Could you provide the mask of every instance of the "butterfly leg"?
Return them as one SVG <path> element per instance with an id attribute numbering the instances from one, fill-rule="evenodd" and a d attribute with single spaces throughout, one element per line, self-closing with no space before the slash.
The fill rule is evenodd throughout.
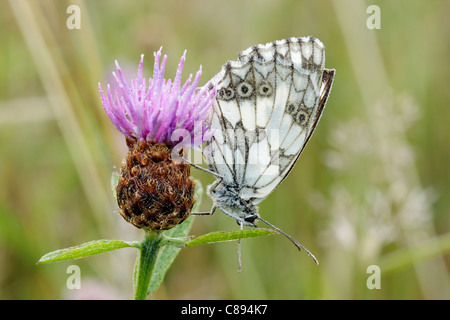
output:
<path id="1" fill-rule="evenodd" d="M 190 214 L 195 215 L 201 215 L 212 216 L 215 212 L 217 208 L 214 204 L 209 212 L 193 212 Z"/>
<path id="2" fill-rule="evenodd" d="M 214 193 L 215 190 L 220 183 L 222 181 L 218 179 L 219 180 L 215 180 L 208 188 L 208 193 Z"/>
<path id="3" fill-rule="evenodd" d="M 220 175 L 215 172 L 208 169 L 202 167 L 193 163 L 192 163 L 186 159 L 181 157 L 182 161 L 194 167 L 199 170 L 206 172 L 215 176 L 216 178 L 223 179 L 223 176 Z"/>
<path id="4" fill-rule="evenodd" d="M 214 204 L 209 212 L 195 212 L 190 214 L 197 215 L 205 215 L 212 216 L 216 210 L 217 208 L 218 207 Z M 216 187 L 220 184 L 220 180 L 216 180 L 214 183 L 209 186 L 209 190 L 208 191 L 210 192 L 214 191 Z"/>
<path id="5" fill-rule="evenodd" d="M 241 240 L 240 238 L 237 242 L 238 248 L 238 272 L 241 272 L 242 268 L 241 251 Z M 243 230 L 243 223 L 244 222 L 240 221 L 240 230 Z"/>

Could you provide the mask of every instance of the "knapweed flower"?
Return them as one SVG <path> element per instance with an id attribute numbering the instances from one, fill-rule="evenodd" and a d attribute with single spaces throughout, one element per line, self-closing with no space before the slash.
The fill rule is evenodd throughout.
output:
<path id="1" fill-rule="evenodd" d="M 173 161 L 175 157 L 183 156 L 183 147 L 197 147 L 212 136 L 210 129 L 211 108 L 216 96 L 216 87 L 211 83 L 199 88 L 197 87 L 201 74 L 201 66 L 192 82 L 192 74 L 182 86 L 181 83 L 182 70 L 185 59 L 185 51 L 178 66 L 174 80 L 165 80 L 164 75 L 167 56 L 164 56 L 161 63 L 161 48 L 155 55 L 153 78 L 146 80 L 143 76 L 143 54 L 140 61 L 137 78 L 127 83 L 116 60 L 117 75 L 113 72 L 117 85 L 113 93 L 109 84 L 105 95 L 99 83 L 99 88 L 103 107 L 114 125 L 125 136 L 129 151 L 122 163 L 119 181 L 116 189 L 119 212 L 123 218 L 137 227 L 149 230 L 163 230 L 170 229 L 183 221 L 188 217 L 195 202 L 194 191 L 195 183 L 190 174 L 190 165 L 179 161 Z"/>

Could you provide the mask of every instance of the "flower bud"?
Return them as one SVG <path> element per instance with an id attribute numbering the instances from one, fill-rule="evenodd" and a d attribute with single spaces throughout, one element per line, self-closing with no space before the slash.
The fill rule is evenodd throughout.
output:
<path id="1" fill-rule="evenodd" d="M 176 164 L 171 158 L 172 146 L 162 143 L 139 141 L 127 138 L 128 152 L 122 163 L 120 175 L 116 189 L 120 215 L 126 220 L 139 228 L 150 230 L 167 230 L 179 224 L 188 217 L 195 202 L 195 197 L 194 193 L 195 183 L 190 174 L 190 165 L 183 163 Z"/>

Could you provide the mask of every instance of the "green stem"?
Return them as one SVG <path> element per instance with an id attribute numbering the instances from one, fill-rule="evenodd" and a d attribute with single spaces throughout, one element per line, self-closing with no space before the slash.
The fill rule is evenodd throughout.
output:
<path id="1" fill-rule="evenodd" d="M 162 246 L 161 239 L 161 233 L 151 232 L 146 232 L 144 241 L 142 242 L 140 254 L 138 261 L 137 260 L 138 265 L 136 279 L 135 296 L 135 300 L 145 300 L 146 298 L 155 264 L 159 251 Z"/>
<path id="2" fill-rule="evenodd" d="M 391 272 L 400 270 L 402 268 L 408 267 L 420 261 L 441 255 L 450 252 L 450 233 L 447 233 L 429 240 L 413 247 L 399 250 L 385 255 L 378 263 L 384 274 Z"/>

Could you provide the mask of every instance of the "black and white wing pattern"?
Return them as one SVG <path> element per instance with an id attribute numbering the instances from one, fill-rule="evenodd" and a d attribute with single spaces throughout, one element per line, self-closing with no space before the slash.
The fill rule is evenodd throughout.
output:
<path id="1" fill-rule="evenodd" d="M 257 205 L 269 195 L 286 177 L 292 169 L 310 138 L 323 112 L 334 78 L 335 70 L 324 68 L 325 60 L 324 46 L 318 39 L 311 37 L 291 38 L 251 47 L 241 52 L 238 61 L 230 61 L 225 64 L 220 72 L 213 80 L 217 86 L 218 93 L 213 108 L 212 127 L 214 134 L 207 144 L 203 154 L 209 168 L 218 178 L 207 190 L 214 203 L 211 214 L 218 208 L 237 221 L 240 226 L 256 226 L 254 221 L 259 220 L 285 235 L 299 249 L 303 249 L 318 264 L 315 256 L 289 235 L 260 217 Z"/>
<path id="2" fill-rule="evenodd" d="M 287 39 L 250 47 L 239 54 L 239 61 L 228 61 L 216 77 L 218 94 L 214 107 L 212 127 L 215 131 L 214 135 L 208 143 L 204 153 L 209 168 L 223 177 L 221 184 L 232 188 L 241 200 L 257 204 L 267 197 L 285 178 L 293 167 L 311 136 L 322 114 L 334 77 L 334 70 L 324 69 L 325 57 L 324 46 L 318 39 L 311 37 Z"/>

